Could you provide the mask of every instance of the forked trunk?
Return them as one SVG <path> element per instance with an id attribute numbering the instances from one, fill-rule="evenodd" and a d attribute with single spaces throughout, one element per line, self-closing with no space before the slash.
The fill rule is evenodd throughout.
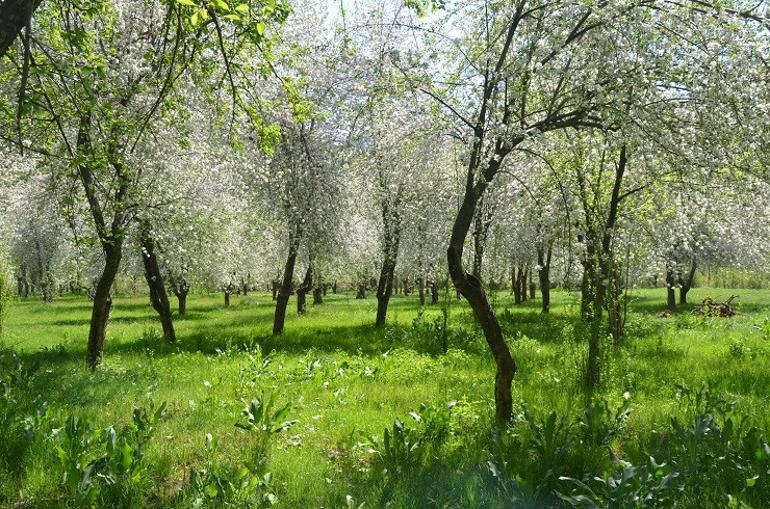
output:
<path id="1" fill-rule="evenodd" d="M 297 313 L 303 316 L 306 312 L 306 296 L 308 292 L 310 292 L 313 287 L 313 266 L 311 261 L 308 265 L 303 281 L 295 292 L 297 297 Z"/>
<path id="2" fill-rule="evenodd" d="M 159 316 L 162 326 L 164 338 L 170 342 L 176 342 L 176 337 L 171 312 L 170 305 L 163 279 L 155 252 L 155 243 L 147 230 L 148 226 L 143 226 L 141 238 L 141 255 L 144 267 L 144 275 L 149 289 L 151 304 Z"/>

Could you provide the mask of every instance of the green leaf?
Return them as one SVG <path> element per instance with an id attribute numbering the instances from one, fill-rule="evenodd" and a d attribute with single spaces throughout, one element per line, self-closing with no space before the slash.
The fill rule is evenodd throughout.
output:
<path id="1" fill-rule="evenodd" d="M 235 11 L 244 15 L 248 14 L 250 10 L 249 5 L 245 3 L 241 3 L 235 7 Z"/>
<path id="2" fill-rule="evenodd" d="M 176 1 L 179 5 L 188 6 L 192 6 L 192 7 L 196 6 L 196 3 L 192 0 L 176 0 Z"/>

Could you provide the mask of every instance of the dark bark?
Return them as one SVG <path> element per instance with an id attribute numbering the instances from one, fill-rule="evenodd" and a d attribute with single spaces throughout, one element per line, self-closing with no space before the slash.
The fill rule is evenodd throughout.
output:
<path id="1" fill-rule="evenodd" d="M 111 292 L 120 265 L 127 214 L 125 203 L 128 197 L 131 182 L 121 159 L 115 153 L 109 153 L 107 159 L 113 173 L 116 187 L 110 201 L 111 221 L 108 226 L 104 213 L 104 209 L 97 193 L 97 183 L 89 161 L 85 161 L 77 166 L 77 173 L 86 196 L 104 256 L 105 265 L 95 288 L 86 359 L 88 366 L 93 369 L 102 362 L 107 325 L 112 304 Z M 91 156 L 91 111 L 83 111 L 79 120 L 76 149 L 81 156 Z"/>
<path id="2" fill-rule="evenodd" d="M 184 276 L 183 276 L 176 280 L 171 274 L 170 279 L 170 285 L 174 294 L 177 298 L 178 304 L 178 311 L 180 315 L 186 315 L 186 299 L 190 289 L 190 287 Z"/>
<path id="3" fill-rule="evenodd" d="M 142 225 L 140 237 L 141 250 L 141 257 L 143 262 L 145 279 L 148 285 L 151 303 L 153 307 L 158 314 L 162 325 L 163 333 L 165 339 L 170 342 L 175 342 L 176 338 L 171 311 L 170 305 L 163 279 L 157 259 L 155 242 L 150 233 L 148 225 Z"/>
<path id="4" fill-rule="evenodd" d="M 325 286 L 316 286 L 313 290 L 313 305 L 318 305 L 323 304 L 323 297 L 325 290 Z"/>
<path id="5" fill-rule="evenodd" d="M 313 288 L 313 266 L 311 261 L 308 265 L 303 281 L 296 290 L 297 304 L 297 313 L 303 316 L 306 312 L 306 296 Z"/>
<path id="6" fill-rule="evenodd" d="M 332 288 L 332 293 L 335 294 L 337 293 L 337 281 L 335 280 L 332 285 L 331 290 Z"/>
<path id="7" fill-rule="evenodd" d="M 668 310 L 674 311 L 676 308 L 675 280 L 675 276 L 673 268 L 667 268 L 666 275 L 667 302 Z"/>
<path id="8" fill-rule="evenodd" d="M 378 303 L 375 326 L 379 327 L 385 324 L 389 301 L 393 289 L 394 273 L 396 261 L 395 259 L 386 258 L 383 263 L 378 283 L 376 295 Z"/>
<path id="9" fill-rule="evenodd" d="M 362 282 L 360 282 L 357 288 L 356 299 L 366 299 L 366 284 Z"/>
<path id="10" fill-rule="evenodd" d="M 241 278 L 241 291 L 243 296 L 247 296 L 249 288 L 248 287 L 248 283 L 245 279 Z"/>
<path id="11" fill-rule="evenodd" d="M 4 57 L 16 39 L 27 25 L 31 15 L 39 6 L 43 0 L 5 0 L 0 3 L 0 58 Z"/>
<path id="12" fill-rule="evenodd" d="M 104 249 L 105 259 L 105 265 L 101 275 L 98 280 L 94 295 L 87 350 L 87 363 L 92 369 L 101 364 L 103 357 L 106 329 L 112 305 L 111 292 L 112 286 L 119 269 L 120 262 L 122 257 L 122 245 L 118 244 L 111 246 L 107 245 Z"/>
<path id="13" fill-rule="evenodd" d="M 481 132 L 477 132 L 478 139 L 473 146 L 464 196 L 454 221 L 447 253 L 448 266 L 451 278 L 457 290 L 468 302 L 474 313 L 476 319 L 484 332 L 485 338 L 497 366 L 494 391 L 497 418 L 502 421 L 508 421 L 512 415 L 512 403 L 511 384 L 516 371 L 516 365 L 505 341 L 499 322 L 479 280 L 466 272 L 462 263 L 464 244 L 474 215 L 478 200 L 498 169 L 504 153 L 497 153 L 488 163 L 486 169 L 490 176 L 476 181 L 474 174 L 480 163 L 479 159 L 481 152 Z"/>
<path id="14" fill-rule="evenodd" d="M 539 243 L 537 253 L 539 270 L 538 275 L 542 300 L 541 307 L 542 313 L 549 313 L 550 309 L 550 271 L 552 251 L 552 243 L 549 243 L 546 251 L 543 245 Z"/>
<path id="15" fill-rule="evenodd" d="M 232 287 L 229 283 L 228 285 L 224 287 L 224 307 L 229 307 L 230 305 L 230 300 L 232 289 Z"/>
<path id="16" fill-rule="evenodd" d="M 430 284 L 431 300 L 431 304 L 438 304 L 439 302 L 439 289 L 437 281 L 435 279 L 431 279 Z"/>
<path id="17" fill-rule="evenodd" d="M 280 284 L 278 280 L 271 280 L 272 300 L 276 301 L 278 292 L 280 285 Z"/>
<path id="18" fill-rule="evenodd" d="M 697 270 L 697 263 L 695 259 L 693 259 L 691 264 L 690 269 L 686 276 L 680 281 L 679 302 L 681 304 L 687 304 L 687 295 L 693 284 L 696 270 Z"/>
<path id="19" fill-rule="evenodd" d="M 418 288 L 419 302 L 421 306 L 424 306 L 426 301 L 425 296 L 425 277 L 421 275 L 418 282 L 419 287 Z"/>
<path id="20" fill-rule="evenodd" d="M 521 280 L 519 285 L 520 291 L 521 302 L 523 303 L 527 301 L 528 297 L 527 290 L 527 284 L 529 269 L 522 269 L 520 274 Z"/>
<path id="21" fill-rule="evenodd" d="M 298 242 L 294 238 L 290 238 L 289 246 L 289 251 L 285 265 L 282 281 L 277 294 L 276 304 L 273 327 L 273 335 L 278 335 L 283 333 L 287 306 L 292 292 L 292 283 L 296 261 L 298 246 Z"/>

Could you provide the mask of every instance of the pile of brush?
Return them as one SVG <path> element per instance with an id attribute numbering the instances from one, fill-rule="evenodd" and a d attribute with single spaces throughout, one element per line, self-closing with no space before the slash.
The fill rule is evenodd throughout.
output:
<path id="1" fill-rule="evenodd" d="M 723 302 L 714 301 L 711 297 L 707 297 L 702 301 L 702 305 L 693 309 L 693 314 L 715 317 L 731 317 L 737 314 L 732 305 L 732 301 L 738 296 L 732 295 L 730 298 Z"/>

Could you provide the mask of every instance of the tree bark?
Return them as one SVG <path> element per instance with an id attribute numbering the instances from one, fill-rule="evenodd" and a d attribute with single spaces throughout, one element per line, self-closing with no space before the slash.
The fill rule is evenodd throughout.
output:
<path id="1" fill-rule="evenodd" d="M 176 339 L 170 307 L 169 301 L 157 260 L 154 249 L 154 242 L 148 236 L 143 235 L 141 241 L 141 255 L 144 267 L 144 274 L 150 294 L 151 303 L 153 307 L 158 314 L 163 328 L 164 338 L 170 342 L 174 342 Z"/>
<path id="2" fill-rule="evenodd" d="M 693 259 L 691 264 L 690 269 L 686 277 L 681 281 L 679 295 L 679 304 L 687 304 L 687 295 L 692 286 L 694 279 L 695 273 L 697 269 L 697 263 L 695 259 Z"/>
<path id="3" fill-rule="evenodd" d="M 378 303 L 375 326 L 379 327 L 385 324 L 389 301 L 393 289 L 394 273 L 396 260 L 386 257 L 383 263 L 378 283 L 376 295 Z"/>
<path id="4" fill-rule="evenodd" d="M 229 284 L 224 287 L 224 307 L 229 307 L 230 305 L 230 299 L 232 288 L 232 286 L 233 285 Z"/>
<path id="5" fill-rule="evenodd" d="M 494 391 L 495 397 L 496 415 L 499 420 L 506 421 L 512 417 L 512 403 L 511 384 L 516 371 L 516 365 L 505 341 L 499 322 L 479 280 L 465 271 L 462 262 L 464 245 L 474 214 L 478 200 L 491 180 L 491 177 L 476 181 L 474 177 L 475 171 L 479 164 L 478 159 L 481 148 L 481 140 L 475 142 L 472 151 L 465 191 L 463 199 L 454 221 L 447 253 L 448 266 L 451 278 L 456 288 L 468 302 L 474 313 L 476 319 L 484 332 L 485 338 L 497 366 Z M 499 159 L 493 157 L 488 163 L 486 170 L 493 176 L 499 168 Z"/>
<path id="6" fill-rule="evenodd" d="M 103 357 L 106 329 L 110 314 L 112 301 L 110 292 L 119 268 L 122 255 L 122 240 L 112 245 L 104 245 L 105 265 L 97 284 L 94 296 L 87 349 L 87 365 L 92 369 L 101 364 Z"/>
<path id="7" fill-rule="evenodd" d="M 285 265 L 282 282 L 278 290 L 274 317 L 273 330 L 273 335 L 279 335 L 283 333 L 287 306 L 292 292 L 292 284 L 298 248 L 298 243 L 292 236 L 289 243 L 289 251 Z"/>
<path id="8" fill-rule="evenodd" d="M 297 311 L 298 315 L 304 315 L 306 312 L 306 294 L 311 291 L 313 287 L 313 266 L 312 261 L 310 261 L 307 268 L 303 281 L 296 290 L 297 304 Z"/>
<path id="9" fill-rule="evenodd" d="M 550 271 L 552 251 L 552 243 L 549 243 L 547 251 L 545 250 L 543 245 L 539 243 L 537 253 L 539 270 L 538 275 L 542 299 L 541 308 L 542 313 L 549 313 L 550 309 Z"/>
<path id="10" fill-rule="evenodd" d="M 185 315 L 186 311 L 186 300 L 190 287 L 184 276 L 181 277 L 177 280 L 170 274 L 170 285 L 174 294 L 177 298 L 178 302 L 178 311 L 180 315 Z"/>
<path id="11" fill-rule="evenodd" d="M 432 304 L 438 304 L 439 302 L 439 288 L 436 280 L 434 278 L 430 281 L 431 303 Z"/>
<path id="12" fill-rule="evenodd" d="M 667 306 L 669 310 L 674 311 L 676 308 L 675 281 L 674 272 L 673 268 L 667 268 L 666 275 L 667 301 Z"/>
<path id="13" fill-rule="evenodd" d="M 155 252 L 155 243 L 149 231 L 149 225 L 144 224 L 140 226 L 141 234 L 140 232 L 141 255 L 144 267 L 144 276 L 149 288 L 151 304 L 159 316 L 162 326 L 164 337 L 168 342 L 175 342 L 176 338 L 168 296 L 166 290 Z"/>
<path id="14" fill-rule="evenodd" d="M 4 57 L 16 39 L 27 24 L 31 15 L 39 6 L 43 0 L 5 0 L 0 3 L 0 58 Z"/>
<path id="15" fill-rule="evenodd" d="M 362 299 L 366 299 L 366 283 L 364 282 L 359 282 L 357 289 L 356 297 L 355 298 L 360 300 Z"/>

